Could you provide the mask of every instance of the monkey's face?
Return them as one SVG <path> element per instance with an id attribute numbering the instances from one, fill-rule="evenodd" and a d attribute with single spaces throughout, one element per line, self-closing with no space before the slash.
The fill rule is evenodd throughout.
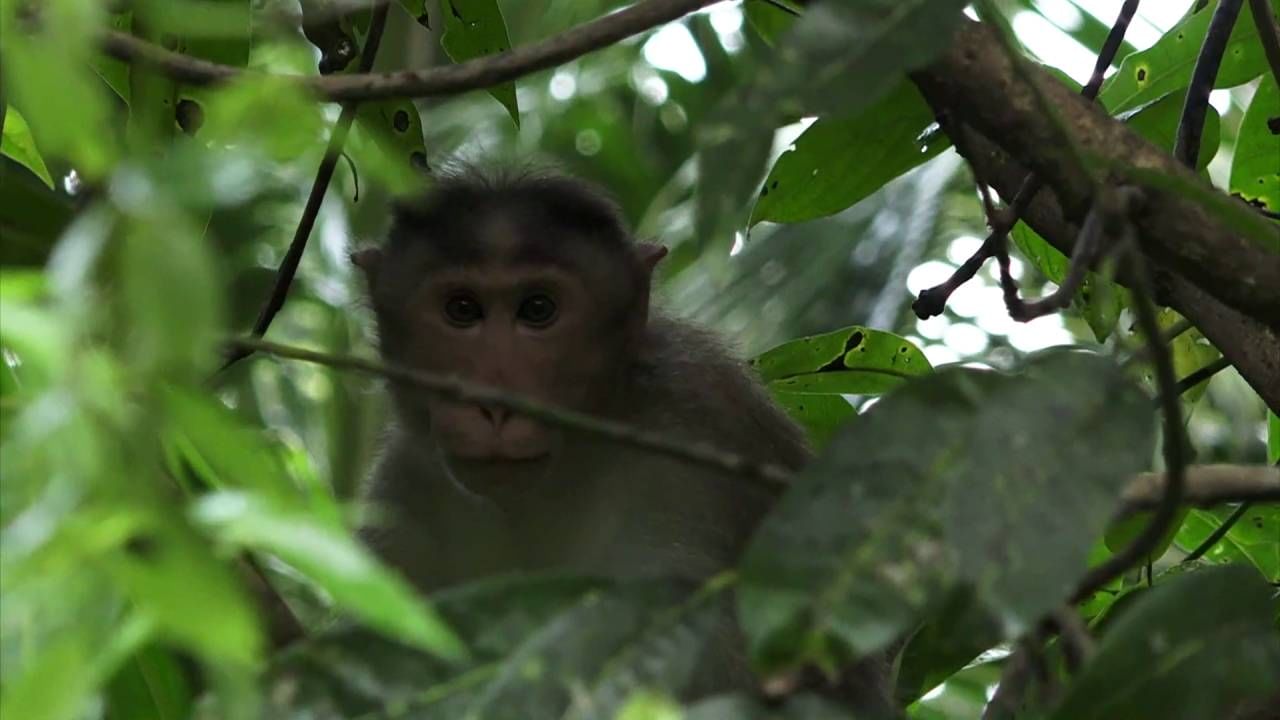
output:
<path id="1" fill-rule="evenodd" d="M 430 372 L 451 375 L 553 405 L 595 415 L 607 414 L 617 395 L 628 359 L 624 350 L 625 334 L 600 287 L 572 272 L 552 265 L 511 265 L 446 268 L 430 272 L 414 294 L 406 322 L 402 362 Z M 491 484 L 528 481 L 542 475 L 564 445 L 559 429 L 503 408 L 427 396 L 419 399 L 425 406 L 429 434 L 457 480 L 479 494 L 490 494 Z"/>

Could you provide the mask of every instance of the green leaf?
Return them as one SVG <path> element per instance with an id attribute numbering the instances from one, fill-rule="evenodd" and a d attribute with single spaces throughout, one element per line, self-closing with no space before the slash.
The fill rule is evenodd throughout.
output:
<path id="1" fill-rule="evenodd" d="M 101 4 L 77 0 L 50 0 L 39 5 L 39 22 L 26 15 L 27 3 L 7 2 L 0 6 L 0 46 L 4 47 L 5 93 L 21 111 L 33 132 L 44 155 L 69 159 L 82 176 L 91 179 L 102 178 L 114 163 L 118 153 L 108 114 L 106 90 L 89 69 L 88 62 L 96 53 Z"/>
<path id="2" fill-rule="evenodd" d="M 426 146 L 420 114 L 412 101 L 403 99 L 361 103 L 357 111 L 355 132 L 351 151 L 360 162 L 359 166 L 395 189 L 421 181 L 428 167 Z"/>
<path id="3" fill-rule="evenodd" d="M 863 381 L 868 385 L 881 385 L 883 376 L 889 376 L 896 385 L 906 379 L 930 373 L 932 368 L 922 351 L 905 338 L 886 332 L 862 326 L 849 326 L 829 333 L 792 340 L 765 352 L 753 359 L 750 363 L 765 383 L 781 382 L 828 372 L 847 375 L 877 376 Z M 819 390 L 825 392 L 862 393 L 857 390 Z M 778 388 L 793 392 L 806 392 L 787 388 Z"/>
<path id="4" fill-rule="evenodd" d="M 260 495 L 246 492 L 229 491 L 210 494 L 200 499 L 194 509 L 194 518 L 222 541 L 239 547 L 271 553 L 296 569 L 332 597 L 336 605 L 374 627 L 410 644 L 449 660 L 463 659 L 468 653 L 460 640 L 429 606 L 423 603 L 405 581 L 381 565 L 343 529 L 335 527 L 312 514 L 288 507 Z"/>
<path id="5" fill-rule="evenodd" d="M 1069 258 L 1049 243 L 1023 221 L 1019 221 L 1012 230 L 1011 237 L 1015 245 L 1026 260 L 1051 282 L 1060 285 L 1065 277 L 1069 266 Z"/>
<path id="6" fill-rule="evenodd" d="M 8 107 L 6 112 L 2 138 L 0 138 L 0 152 L 16 161 L 23 166 L 29 169 L 45 183 L 50 189 L 54 188 L 53 180 L 37 147 L 26 121 L 16 108 Z"/>
<path id="7" fill-rule="evenodd" d="M 1280 159 L 1280 108 L 1280 86 L 1265 79 L 1259 85 L 1241 123 L 1234 154 L 1229 183 L 1229 190 L 1251 202 L 1274 212 L 1280 212 Z"/>
<path id="8" fill-rule="evenodd" d="M 117 582 L 125 589 L 140 613 L 154 621 L 161 634 L 209 662 L 240 667 L 249 667 L 259 660 L 263 647 L 263 638 L 255 607 L 244 591 L 237 576 L 202 543 L 185 525 L 161 520 L 157 517 L 149 526 L 138 531 L 123 550 L 110 558 L 108 565 Z"/>
<path id="9" fill-rule="evenodd" d="M 319 106 L 295 84 L 276 79 L 246 75 L 211 93 L 203 104 L 204 122 L 198 137 L 208 142 L 229 146 L 245 146 L 265 153 L 275 160 L 283 162 L 318 153 L 323 144 L 325 122 Z"/>
<path id="10" fill-rule="evenodd" d="M 950 145 L 944 138 L 923 144 L 921 138 L 934 120 L 934 115 L 913 84 L 904 80 L 877 103 L 854 116 L 821 117 L 797 139 L 793 148 L 779 158 L 766 179 L 751 216 L 750 225 L 765 221 L 794 223 L 834 214 L 865 198 L 891 180 L 932 158 Z"/>
<path id="11" fill-rule="evenodd" d="M 1181 118 L 1183 99 L 1182 94 L 1174 92 L 1134 110 L 1123 113 L 1117 117 L 1128 125 L 1132 130 L 1162 149 L 1172 153 L 1175 145 L 1177 128 Z M 1203 170 L 1214 156 L 1220 144 L 1221 119 L 1217 111 L 1211 104 L 1207 109 L 1196 169 Z"/>
<path id="12" fill-rule="evenodd" d="M 1280 672 L 1280 639 L 1271 623 L 1272 605 L 1269 588 L 1250 569 L 1234 566 L 1206 569 L 1173 577 L 1135 600 L 1132 607 L 1117 619 L 1098 645 L 1096 656 L 1075 678 L 1052 718 L 1063 720 L 1144 717 L 1179 720 L 1227 717 L 1238 702 L 1274 691 Z"/>
<path id="13" fill-rule="evenodd" d="M 749 83 L 728 95 L 699 131 L 699 176 L 695 235 L 703 242 L 725 243 L 744 225 L 745 209 L 755 195 L 767 161 L 770 141 L 776 128 L 806 115 L 851 116 L 871 106 L 898 86 L 905 73 L 929 62 L 945 49 L 947 39 L 962 17 L 963 2 L 959 0 L 868 0 L 856 3 L 821 3 L 807 10 L 780 42 L 777 52 L 754 70 Z M 931 37 L 931 42 L 920 42 L 920 37 Z"/>
<path id="14" fill-rule="evenodd" d="M 454 62 L 461 62 L 475 58 L 509 51 L 511 46 L 504 18 L 496 0 L 440 0 L 444 31 L 441 37 L 441 46 Z M 507 109 L 516 127 L 520 126 L 520 117 L 514 82 L 509 81 L 489 88 L 489 93 Z"/>
<path id="15" fill-rule="evenodd" d="M 855 408 L 841 395 L 821 395 L 780 392 L 771 392 L 775 401 L 787 412 L 790 417 L 805 429 L 813 446 L 819 449 L 825 446 L 836 429 L 844 420 L 857 413 Z"/>
<path id="16" fill-rule="evenodd" d="M 163 398 L 165 412 L 168 420 L 167 429 L 168 439 L 182 455 L 182 459 L 201 477 L 203 486 L 217 488 L 245 488 L 259 490 L 281 499 L 298 496 L 290 484 L 280 457 L 259 434 L 241 425 L 233 414 L 214 399 L 185 389 L 171 386 L 164 389 Z"/>
<path id="17" fill-rule="evenodd" d="M 791 27 L 802 10 L 800 3 L 792 0 L 747 0 L 743 5 L 746 21 L 768 45 L 774 46 Z M 794 13 L 785 11 L 777 6 L 780 4 L 792 9 Z"/>
<path id="18" fill-rule="evenodd" d="M 998 644 L 1001 636 L 1000 629 L 990 616 L 978 606 L 971 594 L 965 591 L 957 591 L 945 600 L 940 610 L 916 632 L 901 652 L 896 680 L 895 698 L 900 705 L 905 706 L 915 701 L 963 668 L 984 651 Z"/>
<path id="19" fill-rule="evenodd" d="M 190 717 L 192 694 L 185 672 L 172 653 L 158 645 L 149 645 L 133 655 L 118 672 L 107 687 L 108 717 L 139 717 L 157 720 L 179 720 Z"/>
<path id="20" fill-rule="evenodd" d="M 1214 563 L 1236 563 L 1255 566 L 1267 582 L 1280 582 L 1280 510 L 1273 505 L 1259 504 L 1252 505 L 1220 541 L 1202 557 L 1203 561 Z M 1235 511 L 1231 506 L 1204 510 L 1191 509 L 1174 540 L 1183 551 L 1190 552 L 1199 547 Z"/>
<path id="21" fill-rule="evenodd" d="M 220 284 L 216 277 L 218 266 L 199 232 L 183 214 L 163 209 L 159 197 L 149 201 L 155 203 L 144 217 L 130 217 L 122 226 L 124 236 L 118 271 L 131 332 L 127 352 L 132 361 L 132 370 L 142 377 L 154 378 L 155 374 L 174 377 L 193 377 L 209 369 L 217 360 L 216 347 L 222 333 Z"/>
<path id="22" fill-rule="evenodd" d="M 1193 5 L 1189 14 L 1171 29 L 1156 43 L 1148 49 L 1125 57 L 1119 68 L 1104 84 L 1099 95 L 1100 102 L 1112 113 L 1119 113 L 1159 98 L 1187 86 L 1213 14 L 1218 5 L 1218 0 Z M 1232 87 L 1248 81 L 1265 70 L 1265 59 L 1256 26 L 1250 12 L 1241 12 L 1228 42 L 1215 83 L 1216 88 Z"/>
<path id="23" fill-rule="evenodd" d="M 1128 477 L 1148 463 L 1153 444 L 1149 399 L 1107 359 L 1079 352 L 1059 351 L 1036 356 L 1018 376 L 956 368 L 921 377 L 898 389 L 841 428 L 823 454 L 806 469 L 758 531 L 743 560 L 739 610 L 755 659 L 766 668 L 787 667 L 802 661 L 837 662 L 846 652 L 861 657 L 898 638 L 958 587 L 971 589 L 979 609 L 990 614 L 1008 636 L 1016 635 L 1065 601 L 1084 568 L 1091 544 L 1103 528 Z"/>

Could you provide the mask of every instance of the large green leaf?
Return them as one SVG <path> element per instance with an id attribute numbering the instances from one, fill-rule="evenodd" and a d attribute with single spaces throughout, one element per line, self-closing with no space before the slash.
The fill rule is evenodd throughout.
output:
<path id="1" fill-rule="evenodd" d="M 1117 71 L 1103 85 L 1099 97 L 1103 105 L 1114 114 L 1142 105 L 1187 86 L 1211 19 L 1219 0 L 1196 3 L 1187 15 L 1150 48 L 1126 57 Z M 1217 88 L 1231 87 L 1248 81 L 1265 70 L 1265 57 L 1251 13 L 1241 12 L 1226 48 L 1215 84 Z"/>
<path id="2" fill-rule="evenodd" d="M 456 63 L 483 56 L 505 52 L 511 49 L 507 27 L 497 0 L 440 0 L 444 31 L 441 37 L 441 45 L 449 57 Z M 488 92 L 507 109 L 517 127 L 521 124 L 514 81 L 508 81 L 489 88 Z"/>
<path id="3" fill-rule="evenodd" d="M 1068 687 L 1066 696 L 1053 716 L 1057 720 L 1088 720 L 1109 718 L 1146 717 L 1168 720 L 1197 720 L 1226 717 L 1238 701 L 1276 691 L 1280 671 L 1280 636 L 1272 625 L 1273 604 L 1268 586 L 1249 569 L 1231 565 L 1175 576 L 1136 599 L 1131 607 L 1115 621 L 1098 646 L 1097 654 Z"/>
<path id="4" fill-rule="evenodd" d="M 138 716 L 156 720 L 181 720 L 190 716 L 192 700 L 190 683 L 176 657 L 161 646 L 153 645 L 143 648 L 130 658 L 111 681 L 107 689 L 108 717 Z"/>
<path id="5" fill-rule="evenodd" d="M 1183 99 L 1180 93 L 1171 93 L 1140 107 L 1120 114 L 1117 118 L 1124 122 L 1135 132 L 1162 149 L 1172 152 L 1176 141 L 1176 132 L 1181 118 Z M 1211 104 L 1207 109 L 1196 168 L 1201 170 L 1205 168 L 1216 153 L 1220 144 L 1221 128 L 1221 119 L 1216 109 Z"/>
<path id="6" fill-rule="evenodd" d="M 699 130 L 699 174 L 696 233 L 701 241 L 722 244 L 746 224 L 746 207 L 754 197 L 767 160 L 770 141 L 776 128 L 806 115 L 853 115 L 874 104 L 896 87 L 906 73 L 931 61 L 946 49 L 946 40 L 959 22 L 964 3 L 959 0 L 864 0 L 839 3 L 821 3 L 807 10 L 782 39 L 775 54 L 753 70 L 750 83 L 731 93 Z"/>
<path id="7" fill-rule="evenodd" d="M 493 578 L 438 594 L 432 598 L 441 614 L 471 642 L 474 652 L 470 663 L 451 668 L 402 646 L 350 632 L 329 635 L 306 643 L 273 673 L 276 683 L 303 690 L 276 709 L 275 716 L 310 717 L 316 708 L 335 708 L 331 717 L 405 715 L 417 718 L 612 717 L 634 690 L 649 689 L 678 694 L 698 671 L 717 671 L 701 651 L 710 633 L 728 631 L 720 624 L 729 618 L 723 595 L 729 578 L 717 579 L 690 597 L 683 585 L 654 582 L 618 585 L 587 579 L 547 576 Z"/>
<path id="8" fill-rule="evenodd" d="M 445 622 L 428 606 L 421 602 L 405 581 L 385 568 L 345 531 L 315 516 L 266 497 L 246 492 L 229 491 L 214 493 L 200 499 L 194 510 L 195 519 L 224 542 L 243 548 L 271 553 L 292 566 L 331 596 L 337 606 L 394 637 L 447 659 L 458 659 L 466 656 L 466 649 Z"/>
<path id="9" fill-rule="evenodd" d="M 784 392 L 773 390 L 771 394 L 776 402 L 786 411 L 789 416 L 806 430 L 813 447 L 818 448 L 824 447 L 839 424 L 856 412 L 854 406 L 840 394 L 808 394 Z"/>
<path id="10" fill-rule="evenodd" d="M 891 180 L 937 155 L 950 144 L 942 137 L 926 144 L 921 138 L 935 119 L 932 112 L 912 83 L 904 80 L 878 102 L 855 115 L 820 118 L 795 141 L 794 147 L 779 158 L 770 172 L 752 211 L 750 222 L 800 222 L 837 213 L 863 199 Z"/>
<path id="11" fill-rule="evenodd" d="M 1259 85 L 1241 123 L 1234 153 L 1229 183 L 1231 192 L 1274 212 L 1280 212 L 1280 85 L 1264 79 Z"/>
<path id="12" fill-rule="evenodd" d="M 989 612 L 1005 633 L 1016 635 L 1066 600 L 1084 567 L 1091 543 L 1102 530 L 1128 477 L 1148 463 L 1153 443 L 1149 399 L 1106 359 L 1078 352 L 1057 351 L 1038 356 L 1017 376 L 955 368 L 919 378 L 889 395 L 868 412 L 845 424 L 824 452 L 799 478 L 758 532 L 743 561 L 739 610 L 756 660 L 769 667 L 809 660 L 832 663 L 846 652 L 865 656 L 902 635 L 956 588 L 969 588 L 979 609 Z"/>

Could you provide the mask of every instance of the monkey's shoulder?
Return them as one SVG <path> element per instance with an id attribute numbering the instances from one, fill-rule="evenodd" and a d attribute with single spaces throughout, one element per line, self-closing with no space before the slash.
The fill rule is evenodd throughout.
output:
<path id="1" fill-rule="evenodd" d="M 656 313 L 651 320 L 646 352 L 638 360 L 640 367 L 636 376 L 635 407 L 640 416 L 636 418 L 639 424 L 693 440 L 702 440 L 761 462 L 770 462 L 793 468 L 801 467 L 810 457 L 804 432 L 778 407 L 746 362 L 738 358 L 715 333 L 695 323 Z"/>

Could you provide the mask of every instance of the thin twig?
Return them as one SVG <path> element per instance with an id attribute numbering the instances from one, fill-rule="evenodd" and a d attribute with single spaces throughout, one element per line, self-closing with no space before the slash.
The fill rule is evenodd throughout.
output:
<path id="1" fill-rule="evenodd" d="M 1180 562 L 1184 564 L 1194 562 L 1201 558 L 1222 540 L 1252 506 L 1251 502 L 1243 502 L 1199 545 Z"/>
<path id="2" fill-rule="evenodd" d="M 1185 318 L 1181 318 L 1162 333 L 1161 338 L 1162 345 L 1170 343 L 1192 328 L 1193 324 Z M 1127 358 L 1121 362 L 1121 367 L 1128 367 L 1137 362 L 1143 361 L 1146 358 L 1148 345 L 1144 345 Z"/>
<path id="3" fill-rule="evenodd" d="M 336 167 L 343 153 L 343 146 L 357 113 L 357 102 L 343 103 L 341 112 L 336 122 L 319 166 L 294 235 L 277 271 L 272 291 L 257 318 L 252 330 L 253 337 L 263 337 L 285 302 Z M 367 72 L 372 68 L 386 22 L 389 4 L 384 2 L 374 9 L 366 39 L 360 58 L 360 72 Z M 225 370 L 249 354 L 245 351 L 228 355 L 221 369 Z"/>
<path id="4" fill-rule="evenodd" d="M 1001 283 L 1008 312 L 1013 319 L 1024 322 L 1061 310 L 1069 306 L 1088 274 L 1088 270 L 1101 256 L 1105 248 L 1103 241 L 1106 234 L 1102 215 L 1096 207 L 1089 212 L 1082 226 L 1062 284 L 1053 293 L 1028 302 L 1019 297 L 1016 284 L 1011 276 L 1007 255 L 1001 258 Z"/>
<path id="5" fill-rule="evenodd" d="M 489 87 L 559 65 L 684 16 L 720 0 L 645 0 L 618 11 L 574 27 L 540 42 L 461 63 L 420 70 L 315 77 L 295 75 L 277 76 L 299 84 L 330 101 L 363 101 L 391 98 L 412 98 L 451 95 Z M 123 33 L 108 31 L 102 35 L 102 48 L 112 57 L 127 62 L 146 61 L 176 80 L 193 85 L 219 84 L 252 72 L 175 53 Z"/>
<path id="6" fill-rule="evenodd" d="M 1250 0 L 1250 8 L 1271 73 L 1274 82 L 1280 87 L 1280 27 L 1269 6 L 1268 0 Z"/>
<path id="7" fill-rule="evenodd" d="M 1175 139 L 1174 157 L 1188 167 L 1194 168 L 1197 162 L 1210 94 L 1214 87 L 1225 49 L 1238 16 L 1243 0 L 1221 0 L 1213 14 L 1197 59 L 1188 88 Z"/>
<path id="8" fill-rule="evenodd" d="M 1106 71 L 1111 66 L 1116 54 L 1123 43 L 1127 29 L 1138 8 L 1140 0 L 1126 0 L 1100 51 L 1090 78 L 1082 90 L 1080 94 L 1091 99 L 1096 98 L 1104 79 Z"/>
<path id="9" fill-rule="evenodd" d="M 1074 601 L 1082 600 L 1147 557 L 1156 546 L 1173 521 L 1185 493 L 1186 477 L 1186 442 L 1180 402 L 1176 391 L 1177 383 L 1170 351 L 1160 340 L 1161 333 L 1155 308 L 1151 298 L 1149 267 L 1135 237 L 1132 225 L 1127 222 L 1130 209 L 1129 194 L 1122 189 L 1118 192 L 1102 194 L 1100 201 L 1105 202 L 1104 211 L 1120 213 L 1125 219 L 1126 225 L 1122 246 L 1130 259 L 1133 278 L 1132 289 L 1133 307 L 1140 330 L 1148 343 L 1156 375 L 1164 424 L 1163 450 L 1166 469 L 1166 480 L 1161 501 L 1154 514 L 1141 533 L 1126 547 L 1087 573 L 1080 583 L 1074 595 Z"/>
<path id="10" fill-rule="evenodd" d="M 501 407 L 557 426 L 589 433 L 661 454 L 759 481 L 772 490 L 782 490 L 790 481 L 793 474 L 780 466 L 752 461 L 746 457 L 701 443 L 691 444 L 680 442 L 663 435 L 628 425 L 549 405 L 523 396 L 449 376 L 427 373 L 357 357 L 318 352 L 257 339 L 230 340 L 227 347 L 234 352 L 255 352 L 375 375 L 430 391 L 451 400 Z"/>
<path id="11" fill-rule="evenodd" d="M 1219 358 L 1193 372 L 1187 376 L 1179 380 L 1177 384 L 1177 393 L 1180 395 L 1190 390 L 1200 384 L 1206 381 L 1225 368 L 1230 367 L 1231 363 L 1224 356 Z"/>

